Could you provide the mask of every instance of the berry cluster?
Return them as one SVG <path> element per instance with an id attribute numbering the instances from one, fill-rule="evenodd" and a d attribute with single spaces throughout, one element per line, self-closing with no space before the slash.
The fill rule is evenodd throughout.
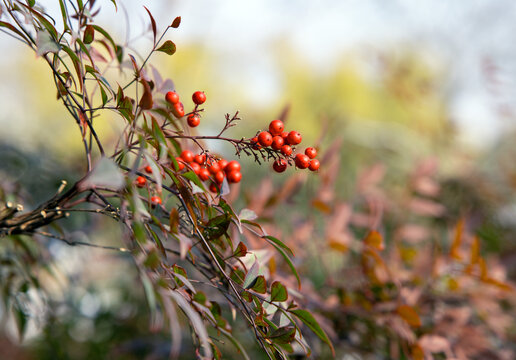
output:
<path id="1" fill-rule="evenodd" d="M 197 127 L 200 123 L 200 116 L 198 106 L 202 104 L 206 101 L 206 97 L 205 92 L 197 91 L 192 94 L 192 99 L 195 105 L 194 110 L 188 114 L 187 118 L 187 122 L 188 126 L 192 127 Z M 172 110 L 171 110 L 175 117 L 180 118 L 185 116 L 184 106 L 180 99 L 178 94 L 174 91 L 168 91 L 165 96 L 165 100 L 172 105 Z"/>
<path id="2" fill-rule="evenodd" d="M 317 171 L 320 166 L 319 160 L 315 159 L 318 151 L 313 147 L 306 148 L 304 153 L 298 153 L 293 155 L 294 150 L 293 146 L 301 144 L 302 138 L 301 134 L 296 131 L 285 132 L 284 123 L 280 120 L 274 120 L 270 122 L 268 131 L 262 131 L 250 140 L 254 149 L 258 150 L 269 147 L 277 153 L 282 155 L 283 157 L 278 158 L 274 161 L 273 166 L 274 171 L 280 173 L 285 171 L 291 160 L 293 160 L 296 167 L 300 169 L 304 169 L 308 168 L 312 171 Z"/>
<path id="3" fill-rule="evenodd" d="M 180 171 L 187 167 L 197 175 L 201 181 L 210 181 L 209 189 L 213 192 L 218 192 L 221 184 L 222 184 L 225 178 L 227 178 L 228 183 L 238 183 L 242 179 L 241 168 L 240 164 L 236 160 L 229 161 L 223 158 L 217 159 L 204 153 L 195 155 L 189 150 L 184 150 L 176 160 L 178 167 L 176 170 Z"/>
<path id="4" fill-rule="evenodd" d="M 237 183 L 241 181 L 242 177 L 240 163 L 234 160 L 230 161 L 223 158 L 217 159 L 211 156 L 208 157 L 206 153 L 195 155 L 189 150 L 184 150 L 179 157 L 175 158 L 177 166 L 170 164 L 175 171 L 181 171 L 185 169 L 191 170 L 198 176 L 201 181 L 210 181 L 209 189 L 213 192 L 218 192 L 221 185 L 226 177 L 228 183 Z M 148 180 L 143 176 L 138 176 L 135 183 L 137 187 L 142 188 L 146 186 Z M 150 199 L 152 204 L 161 204 L 161 198 L 154 196 Z M 152 174 L 152 169 L 150 165 L 144 167 L 145 172 Z"/>

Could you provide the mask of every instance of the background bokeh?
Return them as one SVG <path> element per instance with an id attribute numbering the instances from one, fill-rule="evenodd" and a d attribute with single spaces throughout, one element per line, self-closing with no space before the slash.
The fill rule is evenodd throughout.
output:
<path id="1" fill-rule="evenodd" d="M 148 17 L 142 6 L 146 5 L 153 14 L 160 30 L 176 16 L 182 16 L 181 27 L 168 33 L 179 49 L 173 57 L 156 53 L 151 62 L 164 77 L 171 78 L 180 95 L 203 89 L 209 98 L 199 132 L 216 134 L 224 122 L 224 114 L 240 111 L 242 125 L 230 131 L 235 137 L 250 136 L 288 109 L 287 126 L 302 131 L 306 143 L 316 143 L 323 154 L 336 140 L 340 141 L 336 197 L 344 200 L 354 195 L 357 178 L 365 169 L 381 162 L 385 168 L 385 184 L 397 194 L 419 161 L 432 157 L 439 165 L 439 179 L 443 185 L 442 199 L 451 213 L 472 212 L 478 216 L 487 252 L 498 255 L 515 280 L 516 222 L 516 168 L 515 157 L 516 49 L 513 45 L 516 28 L 516 3 L 507 0 L 466 2 L 382 0 L 268 1 L 122 1 L 117 13 L 109 1 L 97 1 L 104 8 L 97 20 L 117 38 L 135 42 L 134 55 L 144 56 L 149 49 Z M 47 358 L 100 358 L 106 354 L 144 354 L 153 348 L 157 359 L 168 351 L 166 336 L 150 334 L 146 317 L 135 304 L 144 301 L 141 288 L 133 289 L 126 282 L 138 283 L 137 275 L 123 257 L 114 257 L 99 250 L 70 249 L 64 244 L 47 244 L 58 261 L 56 265 L 64 275 L 61 286 L 68 290 L 57 300 L 67 304 L 53 321 L 61 325 L 45 327 L 35 319 L 29 335 Z M 50 196 L 63 178 L 74 180 L 74 170 L 82 166 L 79 132 L 56 98 L 48 69 L 28 49 L 0 33 L 0 93 L 0 175 L 16 186 L 22 186 L 33 203 Z M 278 186 L 295 171 L 281 177 L 272 175 L 267 165 L 260 167 L 244 159 L 243 196 L 235 202 L 240 208 L 252 205 L 251 194 L 269 178 Z M 112 224 L 95 224 L 97 232 L 88 219 L 77 219 L 72 225 L 78 238 L 85 237 L 105 244 L 117 243 L 118 228 Z M 312 175 L 305 179 L 306 187 L 295 199 L 296 210 L 310 217 L 315 210 L 308 202 L 310 191 L 320 186 L 320 180 Z M 109 139 L 118 129 L 116 118 L 108 115 L 96 124 L 104 139 Z M 213 142 L 211 148 L 230 157 L 234 154 L 229 146 Z M 38 3 L 58 15 L 58 2 L 42 1 Z M 12 327 L 6 326 L 4 343 L 15 342 Z M 142 336 L 141 342 L 129 341 L 136 328 Z M 30 358 L 38 358 L 13 346 L 12 350 Z M 90 269 L 88 263 L 103 263 L 106 268 Z M 321 283 L 320 274 L 313 273 L 314 283 Z M 121 275 L 106 278 L 106 272 Z M 64 352 L 57 356 L 53 348 Z"/>

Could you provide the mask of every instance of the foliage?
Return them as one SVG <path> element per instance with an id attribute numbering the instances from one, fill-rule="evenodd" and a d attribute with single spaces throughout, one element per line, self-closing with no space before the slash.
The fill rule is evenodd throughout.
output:
<path id="1" fill-rule="evenodd" d="M 495 222 L 496 210 L 510 206 L 514 185 L 512 142 L 499 158 L 486 160 L 485 174 L 443 176 L 435 158 L 420 160 L 410 166 L 398 164 L 402 153 L 411 152 L 410 160 L 436 150 L 447 151 L 453 137 L 446 119 L 445 101 L 434 88 L 432 76 L 411 57 L 401 61 L 385 58 L 384 86 L 371 88 L 348 66 L 335 76 L 315 79 L 305 68 L 288 80 L 286 93 L 305 99 L 292 106 L 290 118 L 312 130 L 306 137 L 315 137 L 326 124 L 328 133 L 343 136 L 326 147 L 320 139 L 321 167 L 316 178 L 298 170 L 282 182 L 258 175 L 257 165 L 244 173 L 257 187 L 230 185 L 227 180 L 215 191 L 209 191 L 209 183 L 181 161 L 181 151 L 197 149 L 210 160 L 221 158 L 206 147 L 206 140 L 230 143 L 238 156 L 246 154 L 252 162 L 263 163 L 283 156 L 246 138 L 227 138 L 226 131 L 239 124 L 240 114 L 227 115 L 217 135 L 198 135 L 164 95 L 175 87 L 171 79 L 164 78 L 152 63 L 182 52 L 167 36 L 182 22 L 179 16 L 160 35 L 150 10 L 140 9 L 148 18 L 152 49 L 141 57 L 127 44 L 120 43 L 94 21 L 99 7 L 93 2 L 61 1 L 62 30 L 36 2 L 5 1 L 0 25 L 5 32 L 27 44 L 48 65 L 60 100 L 78 126 L 86 157 L 69 170 L 38 162 L 41 154 L 16 154 L 8 158 L 11 166 L 0 183 L 0 195 L 5 204 L 0 215 L 2 301 L 6 313 L 17 325 L 21 338 L 30 334 L 31 324 L 40 323 L 41 332 L 30 341 L 26 355 L 36 358 L 191 358 L 194 352 L 198 358 L 324 358 L 349 356 L 364 359 L 514 359 L 515 353 L 516 320 L 514 285 L 501 256 L 491 251 L 506 248 L 515 231 Z M 120 125 L 119 138 L 112 140 L 103 131 L 108 111 Z M 17 171 L 15 158 L 27 158 L 33 172 L 18 181 L 12 177 Z M 41 198 L 41 193 L 49 194 L 57 177 L 64 180 L 53 199 Z M 351 139 L 364 122 L 366 131 L 355 144 Z M 188 114 L 208 116 L 199 103 Z M 65 262 L 70 268 L 66 278 L 55 264 Z M 430 132 L 435 141 L 429 146 L 420 135 Z M 330 121 L 312 121 L 323 111 Z M 446 155 L 447 165 L 464 161 Z M 285 120 L 289 111 L 287 106 L 278 118 Z M 186 67 L 179 76 L 190 79 Z M 297 63 L 287 59 L 288 67 L 297 67 Z M 383 163 L 369 164 L 380 157 Z"/>
<path id="2" fill-rule="evenodd" d="M 234 332 L 230 315 L 238 315 L 247 322 L 267 358 L 285 358 L 298 346 L 308 355 L 311 351 L 301 331 L 303 324 L 333 349 L 328 337 L 311 314 L 299 306 L 299 302 L 282 283 L 266 272 L 263 264 L 253 250 L 238 239 L 246 232 L 250 232 L 278 251 L 299 281 L 296 270 L 292 263 L 293 252 L 279 240 L 268 235 L 254 219 L 254 213 L 244 209 L 239 215 L 224 198 L 231 192 L 228 181 L 238 183 L 241 175 L 215 178 L 215 171 L 204 180 L 196 169 L 201 166 L 185 159 L 187 148 L 199 147 L 202 163 L 211 169 L 221 158 L 207 150 L 203 142 L 208 139 L 228 142 L 234 146 L 237 155 L 248 154 L 258 163 L 272 159 L 285 158 L 292 164 L 292 159 L 282 155 L 280 151 L 258 146 L 249 140 L 225 137 L 225 132 L 239 121 L 238 113 L 226 116 L 225 123 L 218 135 L 196 135 L 180 120 L 186 115 L 202 115 L 204 98 L 194 96 L 195 108 L 185 115 L 183 104 L 163 99 L 173 88 L 172 80 L 163 78 L 150 64 L 151 56 L 158 52 L 171 56 L 176 52 L 176 44 L 166 38 L 169 31 L 180 27 L 181 17 L 176 17 L 159 36 L 152 13 L 147 9 L 152 37 L 152 50 L 139 61 L 132 53 L 131 44 L 122 45 L 94 20 L 100 10 L 95 1 L 59 1 L 62 24 L 56 25 L 55 17 L 34 1 L 5 0 L 3 4 L 0 26 L 4 32 L 28 46 L 49 68 L 59 100 L 76 123 L 84 150 L 85 169 L 69 184 L 63 180 L 54 196 L 24 211 L 23 192 L 11 191 L 6 185 L 2 190 L 3 207 L 0 211 L 0 225 L 2 268 L 1 274 L 4 308 L 15 318 L 21 339 L 32 316 L 30 305 L 40 298 L 48 311 L 52 306 L 48 276 L 59 282 L 59 276 L 52 269 L 52 252 L 42 244 L 44 238 L 61 241 L 71 246 L 96 247 L 130 256 L 136 268 L 149 305 L 152 330 L 168 326 L 172 338 L 170 357 L 181 356 L 182 313 L 194 334 L 195 352 L 198 358 L 218 358 L 222 356 L 216 340 L 228 339 L 235 346 L 241 357 L 249 358 Z M 85 216 L 110 218 L 121 226 L 123 246 L 100 245 L 74 237 L 69 225 L 62 227 L 63 219 Z M 117 140 L 107 141 L 96 129 L 103 112 L 114 112 L 122 124 Z M 131 78 L 123 85 L 116 85 L 111 74 L 117 71 Z M 214 177 L 210 192 L 204 181 Z M 97 220 L 87 219 L 92 227 Z"/>

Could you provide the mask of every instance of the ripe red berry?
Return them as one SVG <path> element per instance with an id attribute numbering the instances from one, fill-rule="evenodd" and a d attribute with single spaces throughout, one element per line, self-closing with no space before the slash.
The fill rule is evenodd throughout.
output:
<path id="1" fill-rule="evenodd" d="M 198 176 L 201 170 L 201 166 L 195 162 L 191 162 L 189 165 L 194 173 Z"/>
<path id="2" fill-rule="evenodd" d="M 136 180 L 136 185 L 141 188 L 145 186 L 146 184 L 146 178 L 142 176 L 138 176 Z"/>
<path id="3" fill-rule="evenodd" d="M 162 204 L 162 199 L 158 196 L 153 196 L 152 195 L 151 200 L 152 205 Z"/>
<path id="4" fill-rule="evenodd" d="M 192 98 L 193 102 L 198 105 L 199 105 L 203 104 L 206 100 L 206 96 L 204 92 L 198 91 L 197 91 L 193 93 Z"/>
<path id="5" fill-rule="evenodd" d="M 274 171 L 281 173 L 285 171 L 288 165 L 286 160 L 282 159 L 276 159 L 278 160 L 274 161 L 273 166 Z"/>
<path id="6" fill-rule="evenodd" d="M 292 145 L 296 145 L 300 143 L 301 143 L 302 139 L 301 135 L 299 132 L 295 131 L 290 131 L 287 137 L 287 139 L 289 144 Z"/>
<path id="7" fill-rule="evenodd" d="M 283 131 L 280 136 L 284 139 L 284 144 L 289 145 L 291 144 L 288 141 L 288 135 L 289 133 L 285 131 Z"/>
<path id="8" fill-rule="evenodd" d="M 251 138 L 250 142 L 253 144 L 253 148 L 257 150 L 261 149 L 263 147 L 259 144 L 258 140 L 258 137 L 256 136 L 252 138 Z"/>
<path id="9" fill-rule="evenodd" d="M 273 136 L 276 135 L 281 135 L 284 129 L 284 125 L 282 121 L 280 120 L 272 120 L 269 126 L 269 131 Z"/>
<path id="10" fill-rule="evenodd" d="M 312 171 L 317 171 L 319 169 L 320 165 L 320 164 L 319 160 L 315 159 L 311 159 L 313 160 L 310 160 L 309 169 Z"/>
<path id="11" fill-rule="evenodd" d="M 295 161 L 296 167 L 300 168 L 301 169 L 305 169 L 309 166 L 310 160 L 308 156 L 304 154 L 298 153 L 297 155 L 296 153 Z"/>
<path id="12" fill-rule="evenodd" d="M 174 91 L 170 91 L 166 93 L 165 97 L 166 101 L 170 103 L 171 104 L 175 104 L 179 102 L 179 95 Z"/>
<path id="13" fill-rule="evenodd" d="M 216 182 L 216 183 L 221 184 L 224 180 L 224 178 L 225 176 L 223 171 L 219 171 L 214 174 L 214 178 Z"/>
<path id="14" fill-rule="evenodd" d="M 313 147 L 309 147 L 305 149 L 305 153 L 310 159 L 314 159 L 317 155 L 317 150 Z"/>
<path id="15" fill-rule="evenodd" d="M 281 150 L 282 154 L 286 156 L 290 156 L 292 154 L 292 150 L 291 146 L 287 145 L 283 145 L 281 148 Z"/>
<path id="16" fill-rule="evenodd" d="M 205 162 L 206 158 L 206 154 L 199 154 L 194 156 L 194 161 L 200 165 L 203 165 Z"/>
<path id="17" fill-rule="evenodd" d="M 177 171 L 180 171 L 184 169 L 185 165 L 184 160 L 182 158 L 178 157 L 175 158 L 175 159 L 177 163 L 178 167 L 177 166 Z"/>
<path id="18" fill-rule="evenodd" d="M 218 188 L 217 184 L 216 184 L 213 182 L 211 182 L 209 188 L 210 191 L 216 193 L 218 192 Z"/>
<path id="19" fill-rule="evenodd" d="M 218 161 L 218 163 L 220 167 L 220 169 L 224 171 L 229 162 L 225 159 L 222 159 Z"/>
<path id="20" fill-rule="evenodd" d="M 198 175 L 201 180 L 204 181 L 208 180 L 210 176 L 210 173 L 208 169 L 203 167 L 204 168 L 201 168 Z"/>
<path id="21" fill-rule="evenodd" d="M 271 145 L 272 143 L 272 136 L 269 132 L 265 131 L 262 131 L 258 136 L 258 141 L 262 146 L 267 147 Z"/>
<path id="22" fill-rule="evenodd" d="M 183 150 L 180 156 L 186 163 L 189 163 L 193 161 L 194 159 L 194 157 L 193 153 L 189 150 Z"/>
<path id="23" fill-rule="evenodd" d="M 187 122 L 189 126 L 193 128 L 193 127 L 197 127 L 200 123 L 200 116 L 196 114 L 190 114 L 187 118 Z"/>
<path id="24" fill-rule="evenodd" d="M 227 178 L 229 183 L 237 183 L 241 181 L 242 175 L 240 171 L 236 171 L 234 170 L 227 173 Z"/>
<path id="25" fill-rule="evenodd" d="M 274 136 L 273 137 L 271 147 L 275 150 L 280 150 L 281 148 L 284 144 L 284 139 L 280 136 L 276 136 L 278 135 Z"/>
<path id="26" fill-rule="evenodd" d="M 208 169 L 210 173 L 215 174 L 220 171 L 221 171 L 221 169 L 218 163 L 219 162 L 212 161 Z"/>
<path id="27" fill-rule="evenodd" d="M 180 102 L 178 102 L 173 105 L 172 111 L 175 117 L 180 118 L 184 116 L 185 114 L 184 107 L 182 103 Z"/>
<path id="28" fill-rule="evenodd" d="M 152 167 L 149 165 L 148 165 L 144 168 L 145 172 L 146 172 L 150 174 L 152 174 L 153 170 L 152 172 Z"/>
<path id="29" fill-rule="evenodd" d="M 225 169 L 226 173 L 231 173 L 229 172 L 235 171 L 239 172 L 241 170 L 241 166 L 240 165 L 237 161 L 233 160 L 226 165 Z"/>

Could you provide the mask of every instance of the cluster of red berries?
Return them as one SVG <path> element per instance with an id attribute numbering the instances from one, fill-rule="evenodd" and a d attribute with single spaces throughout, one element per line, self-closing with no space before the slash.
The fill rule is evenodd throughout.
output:
<path id="1" fill-rule="evenodd" d="M 187 120 L 187 124 L 191 127 L 197 127 L 200 123 L 200 117 L 198 109 L 198 106 L 202 104 L 206 101 L 206 97 L 205 92 L 197 91 L 192 94 L 192 99 L 195 104 L 195 108 L 192 112 L 188 114 Z M 179 96 L 175 91 L 168 91 L 165 96 L 165 100 L 172 105 L 172 112 L 176 118 L 180 118 L 185 115 L 184 106 L 180 101 Z"/>
<path id="2" fill-rule="evenodd" d="M 216 159 L 212 157 L 208 157 L 205 153 L 195 155 L 189 150 L 184 150 L 179 157 L 175 158 L 178 165 L 178 171 L 180 171 L 187 167 L 193 171 L 198 176 L 201 181 L 206 181 L 211 180 L 209 189 L 213 192 L 218 192 L 220 186 L 223 182 L 225 177 L 229 183 L 238 183 L 242 179 L 241 168 L 240 164 L 236 160 L 229 161 L 225 159 Z"/>
<path id="3" fill-rule="evenodd" d="M 286 158 L 279 158 L 274 161 L 273 168 L 276 172 L 280 173 L 285 171 L 289 163 L 287 160 L 292 158 L 293 150 L 293 146 L 300 144 L 302 140 L 302 137 L 300 133 L 296 131 L 284 132 L 284 123 L 280 120 L 274 120 L 270 122 L 268 131 L 262 131 L 250 140 L 254 148 L 258 149 L 270 147 L 280 153 Z M 320 166 L 319 160 L 315 159 L 318 151 L 313 147 L 306 148 L 304 153 L 298 153 L 293 157 L 296 167 L 300 169 L 304 169 L 308 168 L 312 171 L 317 171 Z"/>
<path id="4" fill-rule="evenodd" d="M 230 161 L 222 158 L 216 159 L 212 157 L 207 157 L 206 153 L 195 155 L 189 150 L 183 150 L 179 157 L 175 158 L 178 167 L 173 170 L 180 171 L 187 169 L 192 171 L 198 176 L 201 181 L 210 181 L 209 190 L 215 193 L 218 192 L 225 178 L 227 179 L 228 183 L 239 183 L 242 178 L 240 163 L 234 160 Z M 138 176 L 135 182 L 137 187 L 142 188 L 146 186 L 148 180 L 143 176 Z M 153 206 L 162 204 L 162 199 L 158 196 L 152 196 L 150 200 Z M 143 168 L 149 174 L 153 173 L 152 166 L 148 165 Z"/>

